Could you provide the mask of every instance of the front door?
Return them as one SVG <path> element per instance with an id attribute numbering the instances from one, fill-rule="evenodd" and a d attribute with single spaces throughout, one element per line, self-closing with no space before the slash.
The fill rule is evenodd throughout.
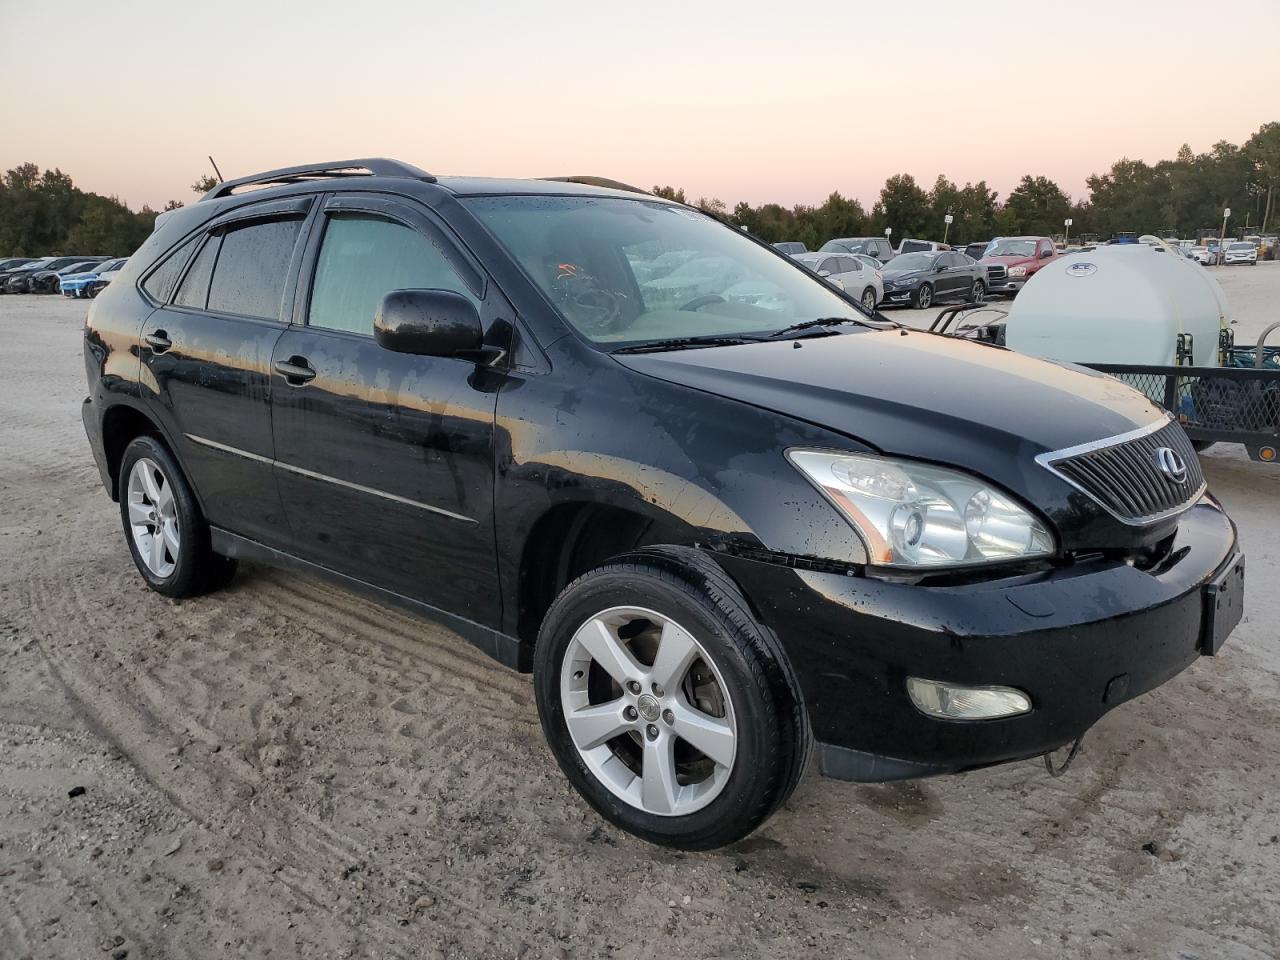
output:
<path id="1" fill-rule="evenodd" d="M 397 354 L 378 345 L 373 334 L 373 318 L 383 296 L 394 289 L 430 288 L 454 290 L 475 301 L 487 326 L 498 314 L 509 320 L 511 313 L 497 306 L 500 295 L 425 209 L 369 195 L 331 196 L 310 241 L 293 324 L 274 346 L 272 384 L 272 411 L 277 480 L 293 534 L 292 552 L 312 562 L 492 627 L 501 624 L 493 525 L 493 437 L 495 402 L 502 375 L 469 360 Z"/>

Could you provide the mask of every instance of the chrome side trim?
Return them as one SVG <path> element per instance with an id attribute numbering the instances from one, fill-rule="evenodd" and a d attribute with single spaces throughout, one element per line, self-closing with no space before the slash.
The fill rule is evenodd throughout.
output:
<path id="1" fill-rule="evenodd" d="M 1127 517 L 1112 509 L 1094 494 L 1054 467 L 1055 462 L 1097 450 L 1107 448 L 1137 439 L 1159 431 L 1175 421 L 1171 415 L 1167 415 L 1162 419 L 1143 427 L 1107 438 L 1037 455 L 1034 460 L 1041 466 L 1087 497 L 1112 517 L 1129 526 L 1141 527 L 1150 525 L 1184 512 L 1200 500 L 1207 490 L 1207 480 L 1203 480 L 1198 489 L 1182 504 L 1157 514 L 1134 518 Z"/>
<path id="2" fill-rule="evenodd" d="M 285 470 L 312 479 L 329 483 L 377 497 L 417 508 L 452 519 L 470 523 L 477 523 L 476 519 L 419 501 L 403 497 L 399 495 L 320 473 L 266 457 L 196 435 L 186 433 L 186 438 L 197 444 L 226 453 Z"/>

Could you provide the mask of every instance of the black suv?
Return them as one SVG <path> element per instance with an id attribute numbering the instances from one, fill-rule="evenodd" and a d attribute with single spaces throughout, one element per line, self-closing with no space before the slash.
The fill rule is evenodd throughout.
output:
<path id="1" fill-rule="evenodd" d="M 438 178 L 393 160 L 363 160 L 282 170 L 225 184 L 167 218 L 91 308 L 85 335 L 87 434 L 138 570 L 153 590 L 177 598 L 225 585 L 241 558 L 286 565 L 429 615 L 508 666 L 532 673 L 544 732 L 567 777 L 603 816 L 650 841 L 694 849 L 729 843 L 753 829 L 790 795 L 815 741 L 822 774 L 872 782 L 939 774 L 1043 754 L 1079 738 L 1105 711 L 1168 680 L 1202 654 L 1215 652 L 1239 618 L 1242 564 L 1232 523 L 1210 495 L 1183 429 L 1143 396 L 1111 378 L 901 326 L 873 314 L 772 247 L 689 207 L 635 192 L 573 182 Z"/>

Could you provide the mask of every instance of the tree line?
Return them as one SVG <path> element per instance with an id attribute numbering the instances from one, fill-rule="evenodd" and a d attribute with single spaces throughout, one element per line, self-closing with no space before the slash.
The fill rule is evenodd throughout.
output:
<path id="1" fill-rule="evenodd" d="M 1185 143 L 1174 158 L 1152 164 L 1126 159 L 1115 161 L 1107 172 L 1086 178 L 1088 197 L 1073 199 L 1058 184 L 1043 176 L 1026 175 L 1004 200 L 984 181 L 959 185 L 940 174 L 928 190 L 907 173 L 889 176 L 870 212 L 857 200 L 833 192 L 822 204 L 786 207 L 773 202 L 754 207 L 742 201 L 731 208 L 717 198 L 700 198 L 692 203 L 747 229 L 766 241 L 800 240 L 813 250 L 830 238 L 881 235 L 889 228 L 895 240 L 904 237 L 942 239 L 946 214 L 953 216 L 947 239 L 957 243 L 984 241 L 996 236 L 1021 235 L 1061 236 L 1066 218 L 1073 220 L 1070 235 L 1106 238 L 1124 231 L 1191 238 L 1201 231 L 1218 231 L 1225 208 L 1233 210 L 1226 234 L 1275 232 L 1280 225 L 1280 121 L 1265 124 L 1241 146 L 1220 140 L 1206 153 L 1197 154 Z M 689 202 L 681 188 L 655 185 L 653 193 L 682 202 Z"/>
<path id="2" fill-rule="evenodd" d="M 893 237 L 942 238 L 945 214 L 954 217 L 946 236 L 955 243 L 982 241 L 1001 235 L 1061 235 L 1065 218 L 1072 219 L 1071 235 L 1108 237 L 1120 231 L 1189 237 L 1221 227 L 1223 208 L 1233 209 L 1227 235 L 1275 231 L 1280 224 L 1280 121 L 1265 124 L 1241 146 L 1222 140 L 1200 155 L 1185 144 L 1174 158 L 1151 164 L 1121 158 L 1107 172 L 1087 177 L 1088 197 L 1073 199 L 1057 184 L 1043 176 L 1025 176 L 1003 201 L 985 181 L 960 186 L 941 174 L 928 190 L 907 173 L 889 176 L 869 212 L 859 201 L 834 192 L 819 206 L 738 203 L 731 209 L 720 199 L 700 198 L 694 204 L 769 241 L 801 240 L 812 250 L 833 237 L 879 235 L 891 228 Z M 41 171 L 27 162 L 7 171 L 0 182 L 0 256 L 67 253 L 129 255 L 150 235 L 158 212 L 144 206 L 136 213 L 117 198 L 82 191 L 59 169 Z M 688 203 L 682 188 L 654 186 L 654 194 Z M 205 175 L 191 185 L 201 195 L 216 184 Z M 183 205 L 178 201 L 169 201 L 166 210 Z"/>

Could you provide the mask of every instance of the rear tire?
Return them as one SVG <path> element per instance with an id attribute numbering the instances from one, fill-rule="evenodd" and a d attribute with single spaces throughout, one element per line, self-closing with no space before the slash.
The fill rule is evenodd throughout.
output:
<path id="1" fill-rule="evenodd" d="M 534 664 L 535 691 L 544 734 L 566 777 L 594 809 L 616 826 L 652 843 L 689 850 L 705 850 L 731 843 L 751 833 L 789 797 L 804 770 L 812 737 L 797 685 L 773 634 L 755 620 L 744 597 L 718 566 L 694 549 L 651 548 L 610 561 L 575 580 L 557 597 L 540 629 Z M 598 716 L 605 722 L 601 728 L 583 726 Z"/>
<path id="2" fill-rule="evenodd" d="M 874 313 L 877 305 L 877 299 L 875 291 L 873 287 L 867 287 L 863 292 L 861 296 L 861 303 L 864 310 L 868 313 Z"/>
<path id="3" fill-rule="evenodd" d="M 157 437 L 142 435 L 130 442 L 122 457 L 118 479 L 120 513 L 126 541 L 136 566 L 149 587 L 159 593 L 174 598 L 197 596 L 225 586 L 235 574 L 236 560 L 215 554 L 210 547 L 208 526 L 177 462 L 164 444 Z"/>

